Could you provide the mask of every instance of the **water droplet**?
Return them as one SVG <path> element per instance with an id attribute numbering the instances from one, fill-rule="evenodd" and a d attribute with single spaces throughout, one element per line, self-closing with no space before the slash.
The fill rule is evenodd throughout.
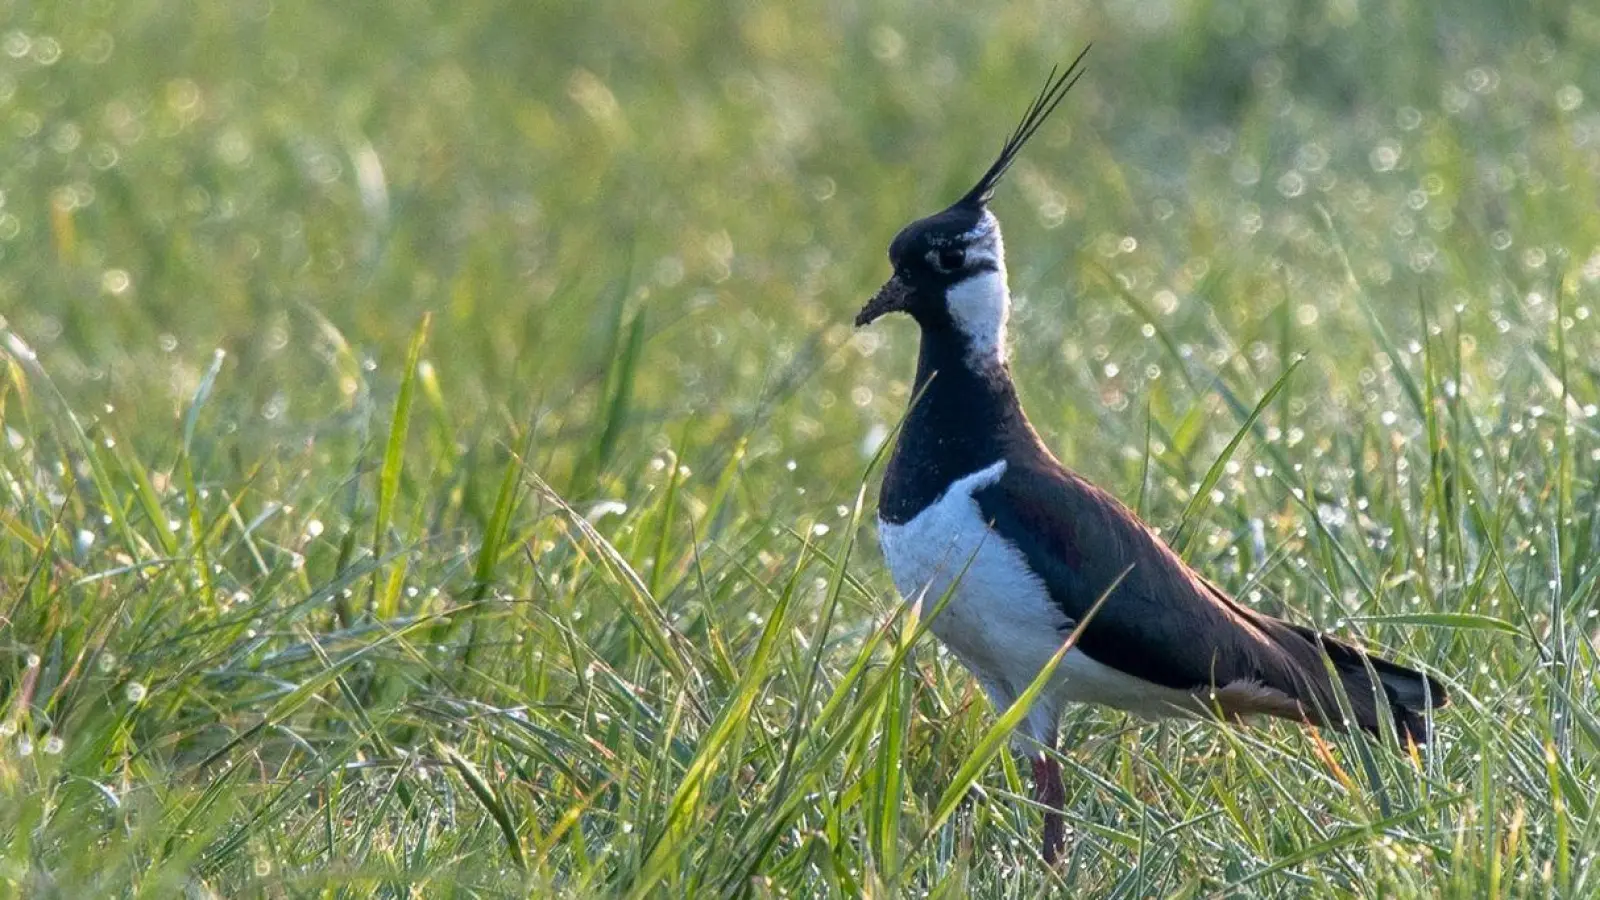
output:
<path id="1" fill-rule="evenodd" d="M 1402 145 L 1396 141 L 1386 139 L 1378 143 L 1369 154 L 1369 163 L 1375 172 L 1390 172 L 1396 168 L 1402 155 Z"/>
<path id="2" fill-rule="evenodd" d="M 127 292 L 131 285 L 131 278 L 128 272 L 122 269 L 113 268 L 107 270 L 102 274 L 101 283 L 102 288 L 105 292 L 114 296 L 119 296 Z"/>

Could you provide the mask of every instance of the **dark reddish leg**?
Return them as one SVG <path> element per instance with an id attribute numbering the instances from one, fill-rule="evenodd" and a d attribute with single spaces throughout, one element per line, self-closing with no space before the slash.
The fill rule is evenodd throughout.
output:
<path id="1" fill-rule="evenodd" d="M 1053 865 L 1059 860 L 1064 843 L 1065 827 L 1063 814 L 1065 795 L 1060 765 L 1052 754 L 1042 753 L 1033 759 L 1033 772 L 1036 801 L 1045 807 L 1043 835 L 1041 852 L 1046 862 Z"/>

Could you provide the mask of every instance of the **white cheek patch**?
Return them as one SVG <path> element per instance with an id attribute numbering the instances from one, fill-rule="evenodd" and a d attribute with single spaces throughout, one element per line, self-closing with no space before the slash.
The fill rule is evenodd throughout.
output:
<path id="1" fill-rule="evenodd" d="M 968 340 L 968 361 L 976 366 L 991 365 L 1005 361 L 1006 324 L 1009 313 L 1009 296 L 1003 264 L 995 260 L 997 267 L 992 271 L 981 271 L 951 287 L 947 293 L 947 307 L 954 323 Z"/>

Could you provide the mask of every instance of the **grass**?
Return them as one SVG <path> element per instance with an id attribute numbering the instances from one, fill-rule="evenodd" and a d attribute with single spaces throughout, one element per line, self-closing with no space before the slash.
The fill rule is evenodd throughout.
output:
<path id="1" fill-rule="evenodd" d="M 1595 896 L 1600 836 L 1600 566 L 1600 77 L 1600 19 L 1589 4 L 1402 6 L 1281 4 L 917 5 L 738 4 L 234 3 L 79 2 L 0 6 L 0 891 L 9 896 L 509 896 L 848 895 L 1191 897 Z M 1325 627 L 1439 673 L 1454 695 L 1436 743 L 1413 756 L 1276 723 L 1239 731 L 1075 709 L 1064 726 L 1070 859 L 1054 873 L 1036 859 L 1038 812 L 979 692 L 895 598 L 871 539 L 873 456 L 906 403 L 915 332 L 902 320 L 856 336 L 849 319 L 886 272 L 882 252 L 900 224 L 949 202 L 980 170 L 1047 69 L 1092 38 L 1091 71 L 1000 192 L 1018 306 L 1014 362 L 1030 412 L 1064 459 L 1136 506 L 1202 569 L 1255 606 Z"/>

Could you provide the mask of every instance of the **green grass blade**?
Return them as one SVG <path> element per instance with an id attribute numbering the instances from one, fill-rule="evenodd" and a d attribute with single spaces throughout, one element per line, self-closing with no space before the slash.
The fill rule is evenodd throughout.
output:
<path id="1" fill-rule="evenodd" d="M 383 557 L 404 464 L 405 449 L 422 350 L 426 342 L 431 322 L 431 314 L 425 313 L 411 340 L 405 359 L 405 367 L 394 407 L 379 478 L 376 512 L 374 518 L 373 557 Z M 371 582 L 374 612 L 380 620 L 392 618 L 395 613 L 394 605 L 387 592 L 379 593 L 383 580 L 381 570 Z"/>
<path id="2" fill-rule="evenodd" d="M 490 815 L 500 830 L 508 853 L 514 865 L 521 870 L 526 867 L 519 831 L 510 809 L 500 798 L 475 765 L 453 747 L 436 741 L 435 749 L 451 766 L 462 779 L 471 793 Z"/>
<path id="3" fill-rule="evenodd" d="M 1291 362 L 1255 406 L 1223 450 L 1208 469 L 1198 488 L 1191 496 L 1180 517 L 1173 545 L 1180 548 L 1180 555 L 1187 557 L 1198 532 L 1192 524 L 1210 502 L 1210 495 L 1226 469 L 1228 463 L 1243 440 L 1250 433 L 1265 410 L 1269 408 L 1273 400 L 1284 387 L 1303 360 L 1299 358 Z"/>

